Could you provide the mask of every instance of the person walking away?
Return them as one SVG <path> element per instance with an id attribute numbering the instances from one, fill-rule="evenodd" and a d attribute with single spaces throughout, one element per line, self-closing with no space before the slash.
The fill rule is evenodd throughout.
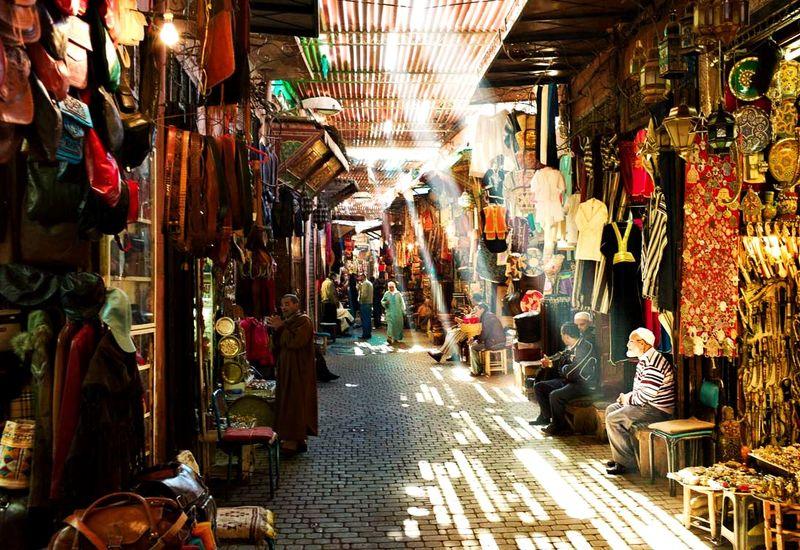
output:
<path id="1" fill-rule="evenodd" d="M 389 344 L 403 340 L 403 329 L 404 323 L 405 303 L 402 294 L 398 291 L 394 280 L 387 283 L 387 290 L 382 299 L 381 303 L 385 311 L 387 330 L 387 340 Z"/>
<path id="2" fill-rule="evenodd" d="M 542 431 L 547 435 L 566 434 L 567 428 L 565 417 L 566 406 L 573 399 L 590 394 L 596 381 L 598 360 L 596 348 L 590 340 L 584 338 L 577 325 L 573 323 L 565 323 L 561 328 L 561 336 L 566 348 L 555 357 L 543 358 L 542 367 L 556 367 L 559 377 L 554 379 L 537 382 L 534 387 L 536 397 L 540 410 L 539 417 L 530 423 L 534 425 L 548 425 Z"/>
<path id="3" fill-rule="evenodd" d="M 273 341 L 276 347 L 277 364 L 276 379 L 276 401 L 277 415 L 276 430 L 282 441 L 282 452 L 288 457 L 307 450 L 306 437 L 318 435 L 318 414 L 313 323 L 308 316 L 300 312 L 300 301 L 296 295 L 288 294 L 281 299 L 281 310 L 284 317 L 274 316 L 268 317 L 267 324 L 276 332 Z"/>
<path id="4" fill-rule="evenodd" d="M 355 320 L 358 310 L 358 290 L 357 277 L 355 273 L 350 273 L 347 280 L 348 282 L 348 296 L 349 308 L 350 312 Z"/>
<path id="5" fill-rule="evenodd" d="M 336 294 L 336 290 L 334 280 L 334 274 L 331 272 L 328 276 L 322 283 L 320 289 L 320 297 L 322 305 L 322 322 L 329 323 L 337 323 L 337 306 L 338 302 Z"/>
<path id="6" fill-rule="evenodd" d="M 655 334 L 646 328 L 638 328 L 630 334 L 627 344 L 627 353 L 629 357 L 636 357 L 640 360 L 637 365 L 632 392 L 620 394 L 616 402 L 606 408 L 606 428 L 613 459 L 607 463 L 607 474 L 617 475 L 637 469 L 636 452 L 637 442 L 635 432 L 636 427 L 666 420 L 672 417 L 675 405 L 675 387 L 674 368 L 667 359 L 654 348 Z"/>
<path id="7" fill-rule="evenodd" d="M 470 345 L 470 374 L 473 376 L 479 376 L 484 373 L 483 356 L 482 352 L 486 350 L 496 350 L 505 349 L 506 345 L 506 336 L 502 324 L 497 316 L 489 310 L 485 303 L 478 303 L 475 308 L 475 314 L 480 318 L 481 326 L 481 333 Z"/>
<path id="8" fill-rule="evenodd" d="M 370 278 L 373 284 L 373 295 L 374 299 L 373 304 L 373 327 L 378 328 L 382 327 L 383 308 L 381 300 L 385 292 L 385 281 L 382 273 L 378 280 L 373 277 Z"/>
<path id="9" fill-rule="evenodd" d="M 374 292 L 373 284 L 362 274 L 358 292 L 358 299 L 361 319 L 362 331 L 361 339 L 366 340 L 371 339 Z"/>

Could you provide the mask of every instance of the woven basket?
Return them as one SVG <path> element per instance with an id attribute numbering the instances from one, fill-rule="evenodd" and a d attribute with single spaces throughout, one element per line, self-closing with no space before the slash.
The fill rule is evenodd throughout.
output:
<path id="1" fill-rule="evenodd" d="M 34 430 L 35 425 L 33 421 L 26 420 L 16 421 L 8 420 L 5 425 L 0 443 L 0 487 L 11 489 L 22 489 L 29 487 L 33 446 Z"/>
<path id="2" fill-rule="evenodd" d="M 470 338 L 474 338 L 480 335 L 482 331 L 482 323 L 477 323 L 475 324 L 461 324 L 461 330 Z"/>

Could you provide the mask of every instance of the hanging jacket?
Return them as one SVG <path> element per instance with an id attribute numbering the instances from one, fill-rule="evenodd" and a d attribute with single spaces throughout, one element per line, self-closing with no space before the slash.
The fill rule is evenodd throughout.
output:
<path id="1" fill-rule="evenodd" d="M 274 359 L 270 347 L 270 340 L 268 331 L 266 325 L 257 319 L 250 317 L 240 320 L 240 327 L 244 334 L 247 360 L 256 367 L 266 367 L 274 365 Z"/>

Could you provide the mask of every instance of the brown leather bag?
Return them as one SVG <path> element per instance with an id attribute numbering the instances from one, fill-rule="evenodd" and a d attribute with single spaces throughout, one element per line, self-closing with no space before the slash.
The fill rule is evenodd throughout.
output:
<path id="1" fill-rule="evenodd" d="M 88 76 L 89 54 L 92 50 L 92 45 L 90 35 L 90 28 L 89 24 L 74 16 L 68 18 L 69 26 L 66 27 L 68 38 L 66 53 L 66 60 L 69 73 L 69 77 L 70 85 L 80 90 L 85 89 L 88 85 Z"/>
<path id="2" fill-rule="evenodd" d="M 62 60 L 57 60 L 52 57 L 40 43 L 37 43 L 28 45 L 27 49 L 31 62 L 33 70 L 46 89 L 56 100 L 61 101 L 65 99 L 68 93 L 70 82 L 70 74 L 66 62 Z"/>
<path id="3" fill-rule="evenodd" d="M 180 549 L 190 534 L 191 527 L 187 522 L 187 517 L 176 501 L 166 498 L 145 498 L 134 493 L 115 493 L 104 496 L 93 503 L 85 510 L 79 510 L 64 520 L 69 525 L 54 535 L 48 548 L 54 550 L 91 549 L 104 550 L 108 548 L 117 548 L 123 550 L 135 550 Z"/>
<path id="4" fill-rule="evenodd" d="M 29 78 L 30 72 L 30 61 L 23 48 L 19 47 L 11 47 L 6 50 L 6 71 L 5 80 L 0 90 L 0 122 L 13 124 L 28 125 L 33 119 L 33 97 Z"/>
<path id="5" fill-rule="evenodd" d="M 198 9 L 200 36 L 205 36 L 202 48 L 201 66 L 204 73 L 204 80 L 201 84 L 201 93 L 206 93 L 212 88 L 233 75 L 236 66 L 234 50 L 233 21 L 233 12 L 231 0 L 204 0 L 208 10 Z"/>
<path id="6" fill-rule="evenodd" d="M 35 42 L 39 40 L 41 32 L 39 16 L 35 0 L 8 0 L 0 3 L 0 38 L 8 45 L 21 45 Z"/>

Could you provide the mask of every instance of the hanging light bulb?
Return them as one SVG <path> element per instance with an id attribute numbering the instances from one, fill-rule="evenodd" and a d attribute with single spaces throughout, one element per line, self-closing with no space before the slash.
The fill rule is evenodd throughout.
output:
<path id="1" fill-rule="evenodd" d="M 160 40 L 168 47 L 171 49 L 178 43 L 180 36 L 178 31 L 173 21 L 173 14 L 167 10 L 163 15 L 164 20 L 159 33 Z"/>

